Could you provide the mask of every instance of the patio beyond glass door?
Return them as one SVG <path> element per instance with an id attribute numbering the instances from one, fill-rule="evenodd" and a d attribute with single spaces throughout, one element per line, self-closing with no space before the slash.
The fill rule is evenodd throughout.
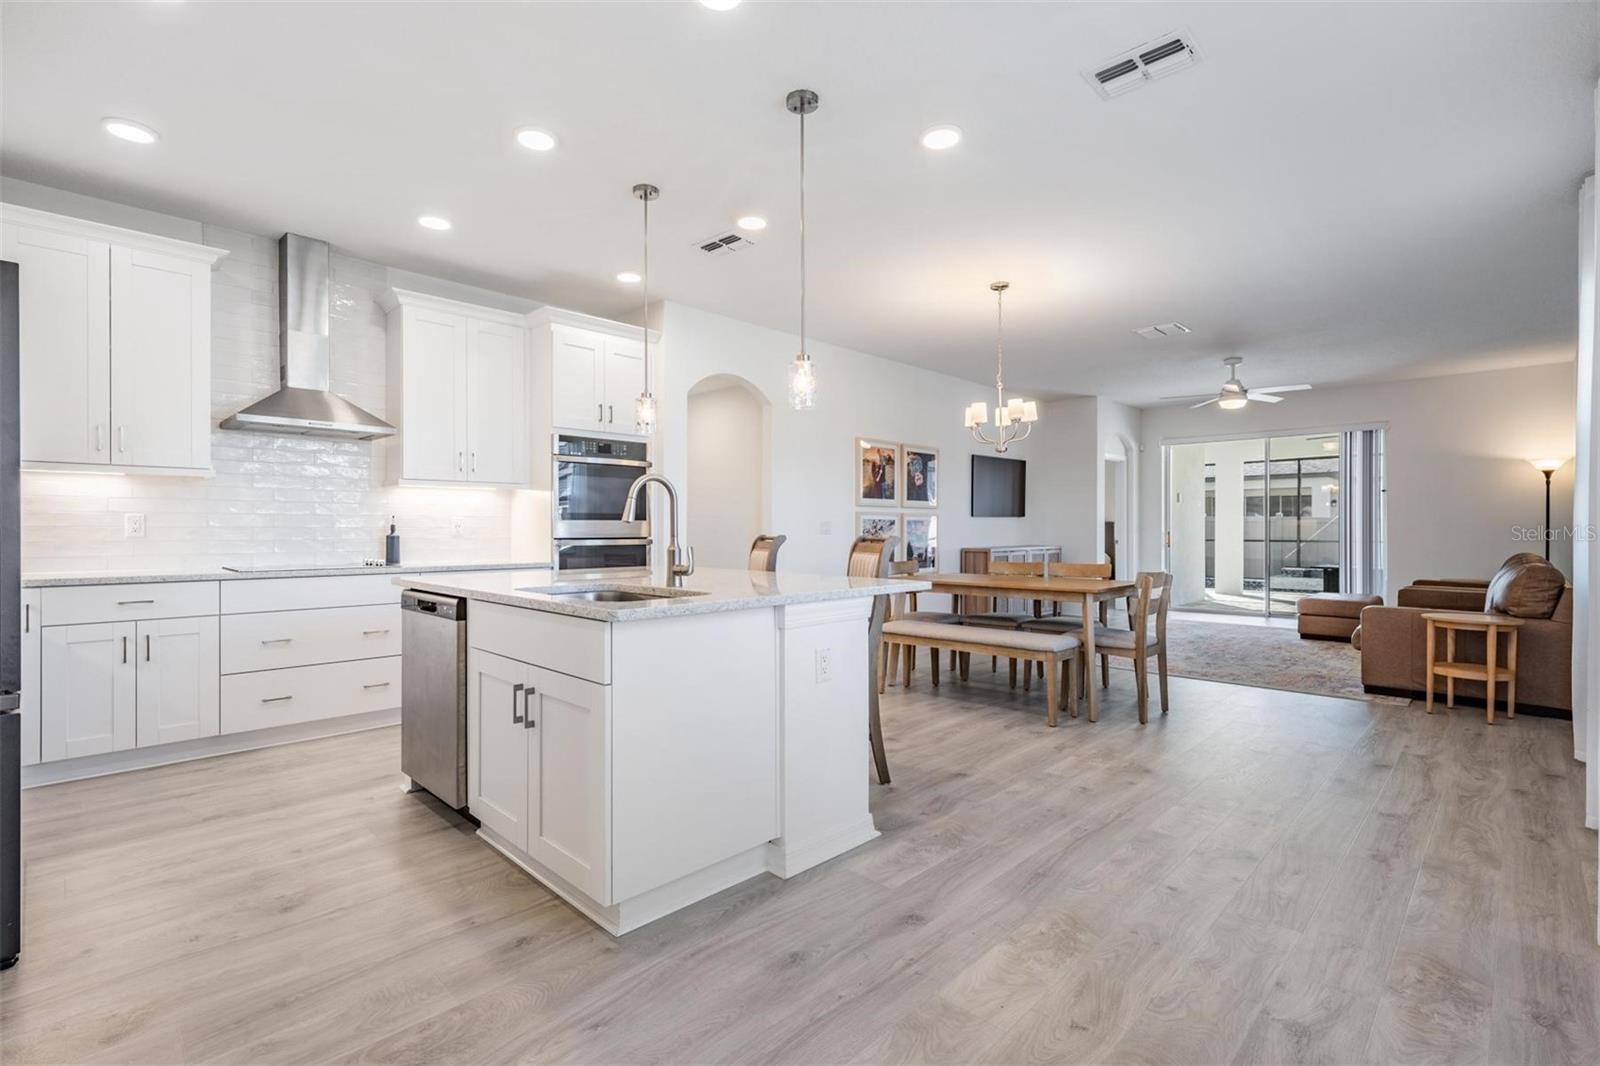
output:
<path id="1" fill-rule="evenodd" d="M 1341 539 L 1345 526 L 1340 513 L 1342 433 L 1239 439 L 1168 445 L 1166 452 L 1167 565 L 1174 575 L 1174 606 L 1182 609 L 1265 616 L 1292 615 L 1301 595 L 1341 589 Z"/>

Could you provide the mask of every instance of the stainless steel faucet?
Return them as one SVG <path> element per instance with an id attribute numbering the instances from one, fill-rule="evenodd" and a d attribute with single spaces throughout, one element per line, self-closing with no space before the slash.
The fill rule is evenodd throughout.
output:
<path id="1" fill-rule="evenodd" d="M 686 546 L 680 549 L 678 540 L 679 502 L 676 487 L 663 475 L 650 473 L 640 476 L 632 484 L 628 492 L 622 521 L 634 522 L 638 497 L 643 487 L 652 482 L 660 484 L 667 492 L 669 500 L 668 586 L 681 586 L 682 578 L 694 572 L 693 548 Z"/>

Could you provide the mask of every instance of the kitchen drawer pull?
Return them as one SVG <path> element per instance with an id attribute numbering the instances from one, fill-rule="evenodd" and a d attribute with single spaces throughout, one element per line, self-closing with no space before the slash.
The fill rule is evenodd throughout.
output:
<path id="1" fill-rule="evenodd" d="M 294 638 L 290 637 L 280 638 L 264 639 L 259 642 L 263 646 L 267 646 L 291 643 Z"/>
<path id="2" fill-rule="evenodd" d="M 378 629 L 364 630 L 362 636 L 386 635 L 391 631 L 389 628 Z"/>
<path id="3" fill-rule="evenodd" d="M 154 598 L 144 599 L 122 600 L 116 602 L 118 606 L 152 605 L 157 602 Z"/>
<path id="4" fill-rule="evenodd" d="M 364 684 L 363 688 L 367 690 L 386 688 L 390 686 L 390 681 Z"/>
<path id="5" fill-rule="evenodd" d="M 535 719 L 531 707 L 532 699 L 537 692 L 537 688 L 529 686 L 524 695 L 524 729 L 531 729 L 535 728 Z"/>
<path id="6" fill-rule="evenodd" d="M 151 662 L 151 635 L 146 633 L 145 648 L 145 657 L 147 662 Z"/>
<path id="7" fill-rule="evenodd" d="M 125 664 L 128 662 L 128 652 L 127 648 L 128 638 L 124 635 L 121 639 L 122 653 L 122 663 Z"/>
<path id="8" fill-rule="evenodd" d="M 292 695 L 281 696 L 266 698 L 262 698 L 260 702 L 265 703 L 274 703 L 290 701 L 294 698 Z"/>
<path id="9" fill-rule="evenodd" d="M 524 691 L 526 687 L 524 683 L 517 683 L 513 686 L 512 703 L 512 720 L 514 724 L 522 724 L 524 721 L 524 716 L 519 713 L 519 702 L 522 698 Z"/>

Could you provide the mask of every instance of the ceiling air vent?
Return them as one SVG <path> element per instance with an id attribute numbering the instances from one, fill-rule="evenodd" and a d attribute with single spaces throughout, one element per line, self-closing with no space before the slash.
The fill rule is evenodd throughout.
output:
<path id="1" fill-rule="evenodd" d="M 1137 335 L 1145 339 L 1154 340 L 1184 335 L 1192 332 L 1190 328 L 1177 321 L 1163 324 L 1153 325 L 1133 330 Z"/>
<path id="2" fill-rule="evenodd" d="M 756 242 L 747 236 L 732 232 L 728 232 L 697 242 L 696 246 L 703 252 L 710 255 L 725 255 L 749 247 L 753 247 Z"/>
<path id="3" fill-rule="evenodd" d="M 1084 77 L 1102 98 L 1111 99 L 1143 86 L 1151 81 L 1189 66 L 1199 60 L 1198 52 L 1186 31 L 1163 35 L 1109 59 L 1092 71 L 1084 71 Z"/>

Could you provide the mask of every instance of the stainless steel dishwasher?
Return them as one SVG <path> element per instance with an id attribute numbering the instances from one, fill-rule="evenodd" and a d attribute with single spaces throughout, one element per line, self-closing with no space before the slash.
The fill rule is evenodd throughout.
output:
<path id="1" fill-rule="evenodd" d="M 413 787 L 425 789 L 454 809 L 467 807 L 466 666 L 467 662 L 466 607 L 465 599 L 406 589 L 402 595 L 402 705 L 401 768 Z"/>

